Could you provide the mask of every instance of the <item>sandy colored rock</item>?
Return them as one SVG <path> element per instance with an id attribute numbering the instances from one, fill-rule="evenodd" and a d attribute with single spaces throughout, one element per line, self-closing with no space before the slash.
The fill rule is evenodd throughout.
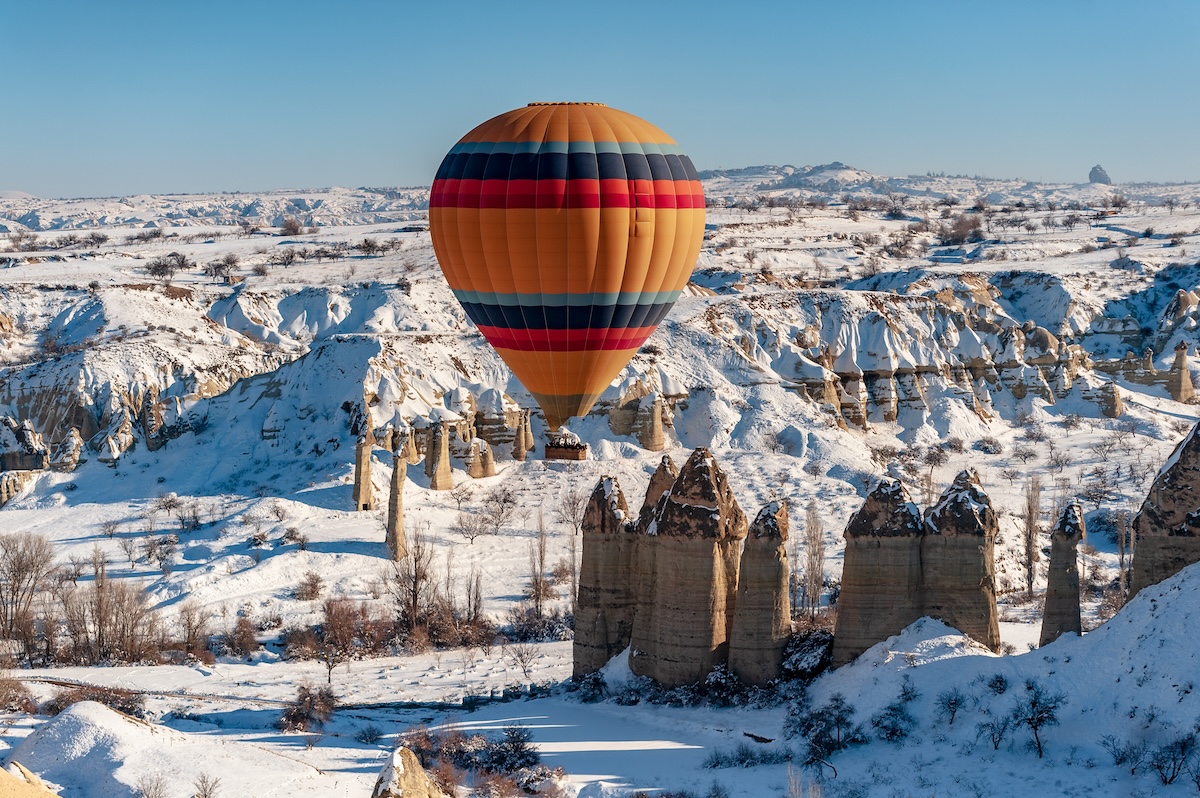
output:
<path id="1" fill-rule="evenodd" d="M 375 439 L 369 424 L 365 429 L 364 434 L 357 439 L 355 450 L 355 463 L 353 489 L 353 498 L 355 511 L 367 511 L 375 509 L 375 500 L 371 472 L 371 457 Z"/>
<path id="2" fill-rule="evenodd" d="M 1153 482 L 1146 498 L 1132 525 L 1132 531 L 1136 541 L 1133 558 L 1130 597 L 1145 587 L 1168 578 L 1183 568 L 1200 560 L 1200 513 L 1196 512 L 1200 505 L 1200 423 L 1177 446 Z"/>
<path id="3" fill-rule="evenodd" d="M 403 490 L 407 475 L 407 463 L 402 451 L 397 450 L 393 457 L 393 469 L 390 483 L 385 542 L 391 559 L 396 562 L 403 560 L 406 554 L 406 544 L 403 509 Z"/>
<path id="4" fill-rule="evenodd" d="M 429 445 L 426 452 L 426 474 L 429 478 L 429 486 L 431 490 L 452 490 L 453 484 L 449 451 L 449 432 L 444 421 L 438 420 L 431 425 L 429 432 Z"/>
<path id="5" fill-rule="evenodd" d="M 35 429 L 32 422 L 28 419 L 21 421 L 9 416 L 0 416 L 0 471 L 33 470 L 42 470 L 49 467 L 50 457 L 42 436 Z"/>
<path id="6" fill-rule="evenodd" d="M 629 647 L 637 597 L 633 571 L 637 539 L 630 522 L 627 503 L 616 478 L 606 476 L 599 481 L 589 500 L 582 523 L 582 549 L 575 620 L 573 676 L 579 676 L 599 670 L 614 656 Z"/>
<path id="7" fill-rule="evenodd" d="M 1168 393 L 1175 401 L 1188 402 L 1195 398 L 1195 394 L 1188 362 L 1188 344 L 1181 340 L 1175 348 L 1175 359 L 1167 379 L 1166 386 Z"/>
<path id="8" fill-rule="evenodd" d="M 707 449 L 698 448 L 691 454 L 668 493 L 662 497 L 645 532 L 639 556 L 653 562 L 639 569 L 650 579 L 649 613 L 639 604 L 632 635 L 630 664 L 635 674 L 647 676 L 668 687 L 700 682 L 714 667 L 727 661 L 729 634 L 736 600 L 740 545 L 747 532 L 747 523 L 724 474 Z"/>
<path id="9" fill-rule="evenodd" d="M 1044 646 L 1066 633 L 1081 634 L 1080 591 L 1077 557 L 1077 546 L 1086 533 L 1082 509 L 1074 503 L 1066 507 L 1051 537 L 1051 547 L 1045 607 L 1039 645 Z"/>
<path id="10" fill-rule="evenodd" d="M 663 421 L 663 416 L 665 409 L 661 395 L 654 393 L 651 397 L 641 400 L 636 428 L 636 435 L 642 447 L 649 451 L 660 451 L 665 448 L 666 442 Z"/>
<path id="11" fill-rule="evenodd" d="M 645 497 L 638 518 L 644 518 L 649 522 L 649 517 L 661 496 L 668 491 L 674 483 L 679 473 L 678 469 L 669 455 L 664 455 L 650 479 Z"/>
<path id="12" fill-rule="evenodd" d="M 432 780 L 422 767 L 416 754 L 401 745 L 393 751 L 390 758 L 381 771 L 370 798 L 450 798 Z"/>
<path id="13" fill-rule="evenodd" d="M 1123 403 L 1119 390 L 1114 383 L 1106 383 L 1102 389 L 1101 406 L 1103 415 L 1109 418 L 1117 418 L 1123 415 L 1124 410 Z"/>
<path id="14" fill-rule="evenodd" d="M 0 798 L 57 798 L 58 793 L 50 791 L 41 780 L 20 763 L 14 760 L 9 762 L 8 768 L 17 772 L 15 774 L 6 769 L 0 769 Z"/>
<path id="15" fill-rule="evenodd" d="M 849 662 L 873 645 L 901 631 L 923 615 L 920 603 L 922 579 L 921 544 L 924 528 L 920 511 L 900 481 L 885 478 L 868 495 L 863 505 L 851 518 L 845 531 L 846 543 L 841 591 L 838 601 L 838 614 L 834 638 L 833 663 L 837 666 Z"/>
<path id="16" fill-rule="evenodd" d="M 750 526 L 740 559 L 737 594 L 729 640 L 728 664 L 731 671 L 747 684 L 765 686 L 780 675 L 784 649 L 791 630 L 789 598 L 789 569 L 785 544 L 788 537 L 788 517 L 786 504 L 773 502 L 762 509 Z"/>
<path id="17" fill-rule="evenodd" d="M 523 410 L 518 414 L 513 442 L 512 454 L 513 460 L 525 462 L 528 449 L 526 445 L 526 431 L 528 423 L 528 417 Z"/>
<path id="18" fill-rule="evenodd" d="M 36 472 L 26 471 L 5 471 L 0 473 L 0 508 L 21 492 L 32 480 Z"/>
<path id="19" fill-rule="evenodd" d="M 960 473 L 935 506 L 927 512 L 925 531 L 921 541 L 922 585 L 920 607 L 922 613 L 944 621 L 994 651 L 998 651 L 1000 644 L 995 596 L 994 544 L 998 529 L 997 517 L 988 497 L 981 489 L 977 473 L 970 469 Z"/>

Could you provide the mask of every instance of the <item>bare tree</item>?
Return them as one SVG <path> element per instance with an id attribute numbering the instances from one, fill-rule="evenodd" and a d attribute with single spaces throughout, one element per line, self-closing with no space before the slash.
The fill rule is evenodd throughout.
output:
<path id="1" fill-rule="evenodd" d="M 179 606 L 179 625 L 185 647 L 185 654 L 194 655 L 199 651 L 206 649 L 208 640 L 210 616 L 208 612 L 200 608 L 199 604 L 193 599 L 188 598 Z"/>
<path id="2" fill-rule="evenodd" d="M 221 781 L 219 777 L 211 777 L 207 774 L 201 774 L 194 782 L 195 798 L 217 798 Z"/>
<path id="3" fill-rule="evenodd" d="M 1025 490 L 1021 516 L 1024 550 L 1024 561 L 1026 572 L 1026 595 L 1029 600 L 1033 599 L 1036 565 L 1040 558 L 1041 506 L 1041 495 L 1042 485 L 1040 475 L 1034 474 L 1028 479 Z"/>
<path id="4" fill-rule="evenodd" d="M 512 519 L 517 505 L 516 496 L 511 489 L 503 486 L 497 486 L 488 491 L 483 498 L 483 507 L 487 518 L 491 525 L 493 534 L 499 534 L 500 529 Z"/>
<path id="5" fill-rule="evenodd" d="M 410 630 L 419 625 L 424 609 L 430 604 L 432 597 L 432 566 L 433 548 L 427 533 L 417 530 L 408 536 L 406 555 L 400 562 L 392 563 L 387 578 L 389 589 L 397 606 L 399 619 L 403 627 Z"/>
<path id="6" fill-rule="evenodd" d="M 7 637 L 13 637 L 18 623 L 29 616 L 34 598 L 49 585 L 50 576 L 55 572 L 54 550 L 52 545 L 45 537 L 29 532 L 0 535 L 0 628 Z"/>
<path id="7" fill-rule="evenodd" d="M 547 576 L 548 567 L 547 562 L 547 533 L 539 513 L 539 524 L 536 542 L 531 542 L 529 549 L 530 583 L 529 594 L 533 604 L 534 617 L 539 620 L 545 617 L 544 606 L 545 600 L 553 595 L 553 589 L 550 580 Z"/>
<path id="8" fill-rule="evenodd" d="M 331 684 L 333 670 L 337 665 L 350 660 L 353 654 L 358 614 L 354 602 L 346 597 L 326 599 L 323 608 L 324 616 L 321 629 L 319 654 L 327 670 L 327 684 Z"/>
<path id="9" fill-rule="evenodd" d="M 805 603 L 811 615 L 815 615 L 820 606 L 820 598 L 824 577 L 825 546 L 823 525 L 815 498 L 812 498 L 807 506 L 804 532 L 806 549 L 804 592 Z"/>
<path id="10" fill-rule="evenodd" d="M 505 652 L 508 657 L 516 666 L 520 668 L 526 679 L 530 679 L 532 663 L 538 656 L 538 649 L 533 643 L 525 642 L 518 642 L 505 645 Z"/>
<path id="11" fill-rule="evenodd" d="M 452 528 L 472 544 L 476 538 L 493 531 L 492 519 L 482 514 L 463 512 L 459 512 L 456 516 Z"/>
<path id="12" fill-rule="evenodd" d="M 571 526 L 575 535 L 579 534 L 591 492 L 582 486 L 570 486 L 560 494 L 559 499 L 553 510 L 556 520 Z"/>

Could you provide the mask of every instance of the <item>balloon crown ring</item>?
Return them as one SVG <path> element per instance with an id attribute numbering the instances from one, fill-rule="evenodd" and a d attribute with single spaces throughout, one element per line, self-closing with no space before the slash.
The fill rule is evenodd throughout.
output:
<path id="1" fill-rule="evenodd" d="M 605 103 L 597 102 L 529 102 L 526 107 L 543 106 L 577 105 L 580 106 L 592 106 L 607 107 Z"/>

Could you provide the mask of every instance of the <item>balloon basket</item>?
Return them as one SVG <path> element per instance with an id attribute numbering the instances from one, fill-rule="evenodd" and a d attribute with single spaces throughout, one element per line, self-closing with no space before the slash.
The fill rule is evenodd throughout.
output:
<path id="1" fill-rule="evenodd" d="M 582 461 L 587 459 L 588 453 L 588 445 L 567 446 L 547 444 L 545 448 L 545 460 L 552 460 Z"/>

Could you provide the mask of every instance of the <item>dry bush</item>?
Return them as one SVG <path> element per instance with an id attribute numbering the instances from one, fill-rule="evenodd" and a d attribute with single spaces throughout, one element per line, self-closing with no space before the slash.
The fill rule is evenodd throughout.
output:
<path id="1" fill-rule="evenodd" d="M 285 731 L 311 731 L 323 727 L 331 718 L 339 703 L 338 698 L 327 685 L 317 688 L 308 683 L 299 687 L 296 699 L 288 705 L 279 721 L 280 728 Z"/>
<path id="2" fill-rule="evenodd" d="M 21 681 L 6 675 L 0 675 L 0 709 L 9 712 L 20 712 L 28 714 L 33 714 L 37 712 L 37 705 L 27 687 Z"/>
<path id="3" fill-rule="evenodd" d="M 308 571 L 300 583 L 295 590 L 295 598 L 299 600 L 309 601 L 318 599 L 323 591 L 324 585 L 322 578 L 314 571 Z"/>
<path id="4" fill-rule="evenodd" d="M 56 715 L 75 703 L 86 701 L 95 701 L 113 709 L 135 717 L 144 717 L 144 695 L 120 688 L 83 685 L 59 689 L 46 703 L 43 708 L 47 714 Z"/>

